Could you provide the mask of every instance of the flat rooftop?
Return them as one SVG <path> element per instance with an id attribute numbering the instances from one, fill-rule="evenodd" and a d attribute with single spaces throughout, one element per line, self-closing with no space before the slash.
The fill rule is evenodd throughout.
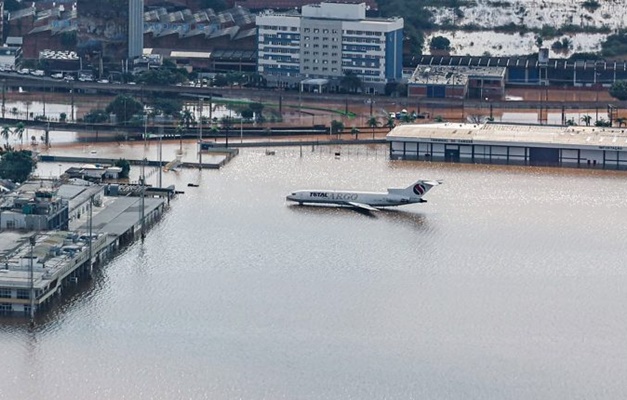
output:
<path id="1" fill-rule="evenodd" d="M 505 77 L 506 67 L 469 66 L 440 66 L 418 65 L 407 82 L 410 84 L 452 85 L 466 85 L 468 79 L 472 77 L 494 79 L 500 79 Z"/>
<path id="2" fill-rule="evenodd" d="M 455 123 L 436 123 L 432 124 L 404 124 L 396 127 L 385 137 L 389 141 L 425 141 L 451 143 L 458 143 L 523 146 L 527 144 L 537 145 L 541 144 L 547 147 L 578 148 L 589 148 L 599 150 L 608 150 L 627 151 L 627 128 L 590 127 L 584 126 L 529 125 L 523 124 L 488 123 L 482 124 Z"/>

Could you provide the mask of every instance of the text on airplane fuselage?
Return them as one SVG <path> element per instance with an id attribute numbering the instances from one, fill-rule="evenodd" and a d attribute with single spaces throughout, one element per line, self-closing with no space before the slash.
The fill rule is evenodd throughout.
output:
<path id="1" fill-rule="evenodd" d="M 333 200 L 352 201 L 358 199 L 358 194 L 350 193 L 338 193 L 316 192 L 310 192 L 309 197 L 314 198 Z"/>

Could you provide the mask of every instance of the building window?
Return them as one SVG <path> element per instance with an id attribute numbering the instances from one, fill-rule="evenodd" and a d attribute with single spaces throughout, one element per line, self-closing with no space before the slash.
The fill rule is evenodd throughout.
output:
<path id="1" fill-rule="evenodd" d="M 12 305 L 10 304 L 0 304 L 0 312 L 11 312 L 12 310 Z"/>
<path id="2" fill-rule="evenodd" d="M 11 298 L 11 289 L 5 288 L 0 288 L 0 298 Z"/>
<path id="3" fill-rule="evenodd" d="M 306 33 L 310 32 L 310 28 L 305 28 L 302 30 Z"/>
<path id="4" fill-rule="evenodd" d="M 30 297 L 30 295 L 29 290 L 19 289 L 17 291 L 17 298 L 20 299 L 29 299 Z"/>

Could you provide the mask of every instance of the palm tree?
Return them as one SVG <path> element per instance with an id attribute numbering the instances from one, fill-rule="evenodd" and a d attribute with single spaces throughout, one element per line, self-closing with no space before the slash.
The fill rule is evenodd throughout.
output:
<path id="1" fill-rule="evenodd" d="M 4 126 L 0 131 L 0 135 L 5 139 L 6 143 L 7 147 L 9 143 L 9 138 L 12 132 L 10 127 L 8 126 Z"/>
<path id="2" fill-rule="evenodd" d="M 372 132 L 373 140 L 375 137 L 375 128 L 379 126 L 379 122 L 378 122 L 377 118 L 371 115 L 367 122 L 367 125 L 372 128 Z"/>
<path id="3" fill-rule="evenodd" d="M 393 117 L 389 116 L 387 121 L 386 125 L 391 131 L 394 127 L 395 125 L 395 119 Z"/>
<path id="4" fill-rule="evenodd" d="M 339 135 L 344 129 L 344 124 L 340 121 L 336 120 L 332 120 L 331 123 L 331 134 L 336 133 L 338 136 L 339 139 Z"/>
<path id="5" fill-rule="evenodd" d="M 355 140 L 357 140 L 358 139 L 359 129 L 355 127 L 352 127 L 351 132 L 351 134 L 355 135 Z"/>
<path id="6" fill-rule="evenodd" d="M 182 154 L 182 144 L 183 130 L 183 126 L 179 124 L 176 126 L 175 133 L 179 138 L 180 146 L 179 150 L 179 154 Z"/>
<path id="7" fill-rule="evenodd" d="M 182 112 L 181 110 L 180 116 L 182 121 L 187 129 L 190 129 L 191 124 L 195 121 L 195 117 L 194 116 L 189 109 L 185 108 Z"/>
<path id="8" fill-rule="evenodd" d="M 581 117 L 581 121 L 585 123 L 586 126 L 590 126 L 592 118 L 590 115 L 585 115 Z"/>
<path id="9" fill-rule="evenodd" d="M 229 132 L 232 125 L 232 118 L 229 116 L 224 116 L 221 121 L 222 127 L 225 131 L 225 146 L 228 147 L 229 143 Z"/>
<path id="10" fill-rule="evenodd" d="M 22 148 L 23 146 L 23 138 L 25 130 L 25 126 L 24 123 L 20 122 L 18 122 L 13 132 L 13 134 L 15 134 L 20 141 Z"/>

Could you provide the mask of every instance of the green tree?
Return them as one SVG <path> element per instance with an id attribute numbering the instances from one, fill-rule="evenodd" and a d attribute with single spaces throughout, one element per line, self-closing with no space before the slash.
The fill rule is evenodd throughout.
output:
<path id="1" fill-rule="evenodd" d="M 59 121 L 62 122 L 66 122 L 67 118 L 67 114 L 65 112 L 61 112 L 63 113 L 60 113 L 59 117 Z"/>
<path id="2" fill-rule="evenodd" d="M 387 121 L 386 125 L 391 131 L 395 126 L 395 119 L 393 117 L 389 116 Z"/>
<path id="3" fill-rule="evenodd" d="M 581 121 L 584 122 L 586 126 L 590 126 L 592 119 L 593 118 L 589 115 L 585 115 L 581 117 Z"/>
<path id="4" fill-rule="evenodd" d="M 108 113 L 112 113 L 116 115 L 118 123 L 126 124 L 134 115 L 143 112 L 143 105 L 132 97 L 124 94 L 120 94 L 106 107 L 105 111 Z"/>
<path id="5" fill-rule="evenodd" d="M 355 141 L 356 140 L 358 139 L 359 129 L 355 127 L 352 127 L 351 131 L 351 135 L 352 133 L 355 137 Z"/>
<path id="6" fill-rule="evenodd" d="M 350 71 L 346 71 L 344 75 L 340 81 L 340 87 L 347 91 L 351 93 L 355 93 L 362 88 L 362 82 L 359 76 L 354 73 L 355 72 Z"/>
<path id="7" fill-rule="evenodd" d="M 228 147 L 229 143 L 229 136 L 230 130 L 233 124 L 232 118 L 229 116 L 224 116 L 221 120 L 222 129 L 225 131 L 225 146 Z"/>
<path id="8" fill-rule="evenodd" d="M 337 135 L 341 134 L 344 129 L 344 124 L 340 121 L 336 120 L 332 120 L 331 123 L 331 134 L 337 134 Z"/>
<path id="9" fill-rule="evenodd" d="M 3 154 L 0 163 L 0 177 L 4 179 L 9 179 L 18 183 L 26 181 L 36 166 L 36 160 L 32 157 L 32 151 L 22 150 L 20 151 L 9 151 Z"/>
<path id="10" fill-rule="evenodd" d="M 264 104 L 259 102 L 253 102 L 249 104 L 249 107 L 253 112 L 255 116 L 256 121 L 260 122 L 263 121 L 263 116 Z"/>
<path id="11" fill-rule="evenodd" d="M 0 136 L 2 136 L 5 140 L 6 142 L 7 147 L 9 143 L 9 137 L 11 136 L 12 132 L 11 128 L 8 126 L 4 126 L 0 131 Z"/>
<path id="12" fill-rule="evenodd" d="M 618 99 L 619 100 L 627 100 L 627 81 L 623 80 L 619 81 L 617 81 L 613 84 L 609 90 L 609 94 L 613 97 Z"/>
<path id="13" fill-rule="evenodd" d="M 213 79 L 213 85 L 217 87 L 223 87 L 228 85 L 229 83 L 227 79 L 226 75 L 222 74 L 217 74 Z"/>
<path id="14" fill-rule="evenodd" d="M 23 145 L 23 139 L 25 130 L 25 126 L 24 123 L 20 122 L 18 122 L 15 127 L 13 132 L 20 141 L 21 145 L 22 147 Z"/>
<path id="15" fill-rule="evenodd" d="M 103 123 L 108 121 L 109 119 L 109 114 L 105 111 L 101 109 L 93 109 L 88 112 L 88 113 L 84 115 L 83 120 L 84 122 L 89 123 Z"/>
<path id="16" fill-rule="evenodd" d="M 441 36 L 436 36 L 431 39 L 429 46 L 430 50 L 450 50 L 450 41 L 448 38 Z"/>
<path id="17" fill-rule="evenodd" d="M 129 177 L 130 167 L 130 163 L 128 160 L 124 159 L 120 159 L 115 161 L 114 166 L 119 167 L 122 169 L 120 174 L 119 175 L 120 178 L 127 178 Z"/>
<path id="18" fill-rule="evenodd" d="M 179 137 L 179 143 L 180 145 L 179 149 L 179 153 L 182 154 L 182 142 L 184 130 L 183 128 L 184 127 L 179 124 L 178 126 L 177 124 L 175 131 L 175 135 Z"/>
<path id="19" fill-rule="evenodd" d="M 627 122 L 627 118 L 621 117 L 620 117 L 616 119 L 617 124 L 618 122 L 619 127 L 622 127 Z"/>
<path id="20" fill-rule="evenodd" d="M 375 137 L 375 128 L 379 126 L 379 123 L 376 117 L 371 115 L 367 122 L 367 124 L 371 129 L 372 127 L 372 134 L 373 140 Z"/>
<path id="21" fill-rule="evenodd" d="M 180 117 L 182 121 L 186 128 L 187 129 L 189 130 L 192 124 L 195 123 L 195 117 L 191 111 L 186 108 L 180 113 Z"/>
<path id="22" fill-rule="evenodd" d="M 164 85 L 172 85 L 185 82 L 188 80 L 188 74 L 186 70 L 178 68 L 174 65 L 169 68 L 165 62 L 162 67 L 145 71 L 138 75 L 135 80 L 138 84 L 153 85 L 157 86 Z"/>
<path id="23" fill-rule="evenodd" d="M 169 116 L 173 116 L 177 115 L 182 111 L 183 105 L 182 101 L 176 98 L 173 98 L 169 95 L 165 95 L 161 96 L 156 96 L 150 99 L 150 103 L 156 114 L 160 113 Z"/>
<path id="24" fill-rule="evenodd" d="M 241 117 L 245 120 L 250 120 L 254 117 L 254 113 L 250 107 L 245 107 L 240 113 Z"/>

